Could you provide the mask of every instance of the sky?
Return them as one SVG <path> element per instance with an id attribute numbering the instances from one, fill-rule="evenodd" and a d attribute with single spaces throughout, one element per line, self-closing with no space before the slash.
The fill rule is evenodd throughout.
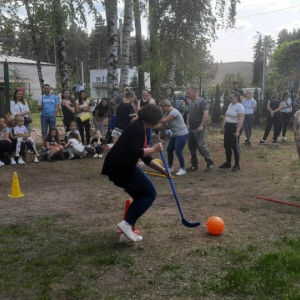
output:
<path id="1" fill-rule="evenodd" d="M 300 0 L 240 0 L 241 3 L 237 5 L 236 28 L 229 30 L 221 30 L 217 32 L 217 40 L 211 44 L 210 50 L 216 62 L 253 61 L 253 48 L 259 37 L 258 31 L 265 35 L 271 35 L 276 41 L 279 31 L 285 28 L 290 31 L 294 28 L 300 28 Z M 104 7 L 99 3 L 95 3 L 96 9 L 105 19 L 105 14 Z M 93 17 L 89 15 L 87 29 L 90 33 L 94 25 Z M 142 18 L 142 31 L 143 35 L 147 36 L 147 23 L 146 19 Z M 119 0 L 118 9 L 120 19 L 124 8 L 124 2 Z M 25 17 L 26 13 L 24 8 L 18 12 Z"/>

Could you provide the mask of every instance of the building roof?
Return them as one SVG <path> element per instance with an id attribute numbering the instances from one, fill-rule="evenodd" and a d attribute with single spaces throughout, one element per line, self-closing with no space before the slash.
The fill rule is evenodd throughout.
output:
<path id="1" fill-rule="evenodd" d="M 22 58 L 18 57 L 2 55 L 0 55 L 0 63 L 4 63 L 6 59 L 8 63 L 28 64 L 32 64 L 36 65 L 36 61 Z M 45 65 L 54 66 L 54 64 L 49 63 L 41 62 L 41 65 Z"/>

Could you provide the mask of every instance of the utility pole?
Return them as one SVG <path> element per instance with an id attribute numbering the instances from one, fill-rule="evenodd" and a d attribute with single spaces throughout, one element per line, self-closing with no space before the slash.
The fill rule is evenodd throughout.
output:
<path id="1" fill-rule="evenodd" d="M 265 97 L 266 81 L 266 67 L 267 63 L 266 50 L 266 46 L 267 40 L 266 42 L 266 37 L 264 37 L 263 50 L 263 70 L 262 87 L 262 99 L 266 98 Z"/>

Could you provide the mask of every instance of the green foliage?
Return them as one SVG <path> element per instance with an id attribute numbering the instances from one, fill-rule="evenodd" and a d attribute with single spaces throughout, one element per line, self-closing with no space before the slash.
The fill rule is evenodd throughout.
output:
<path id="1" fill-rule="evenodd" d="M 215 98 L 213 104 L 212 122 L 213 123 L 220 123 L 221 119 L 221 112 L 220 99 L 221 95 L 220 88 L 219 84 L 217 84 L 215 92 Z"/>
<path id="2" fill-rule="evenodd" d="M 133 91 L 138 92 L 138 78 L 136 74 L 133 75 L 135 76 L 133 76 L 129 85 Z"/>
<path id="3" fill-rule="evenodd" d="M 255 86 L 260 86 L 262 85 L 263 67 L 263 48 L 261 36 L 260 37 L 258 41 L 253 48 L 254 50 L 253 60 L 254 59 L 253 67 L 252 84 Z"/>
<path id="4" fill-rule="evenodd" d="M 287 29 L 283 29 L 279 32 L 277 41 L 278 45 L 280 45 L 287 41 L 292 41 L 299 40 L 300 38 L 300 29 L 298 28 L 294 28 L 292 32 L 288 32 L 288 30 Z"/>

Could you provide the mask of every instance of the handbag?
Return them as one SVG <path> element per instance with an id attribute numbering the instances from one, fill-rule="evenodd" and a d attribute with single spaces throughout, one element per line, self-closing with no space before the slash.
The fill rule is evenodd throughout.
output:
<path id="1" fill-rule="evenodd" d="M 28 124 L 32 123 L 32 118 L 28 116 L 29 117 L 24 117 L 24 124 Z M 19 104 L 18 105 L 21 112 L 22 114 L 22 110 Z"/>
<path id="2" fill-rule="evenodd" d="M 79 117 L 81 121 L 82 122 L 86 122 L 90 120 L 90 114 L 91 113 L 87 112 L 85 113 L 80 116 Z"/>

